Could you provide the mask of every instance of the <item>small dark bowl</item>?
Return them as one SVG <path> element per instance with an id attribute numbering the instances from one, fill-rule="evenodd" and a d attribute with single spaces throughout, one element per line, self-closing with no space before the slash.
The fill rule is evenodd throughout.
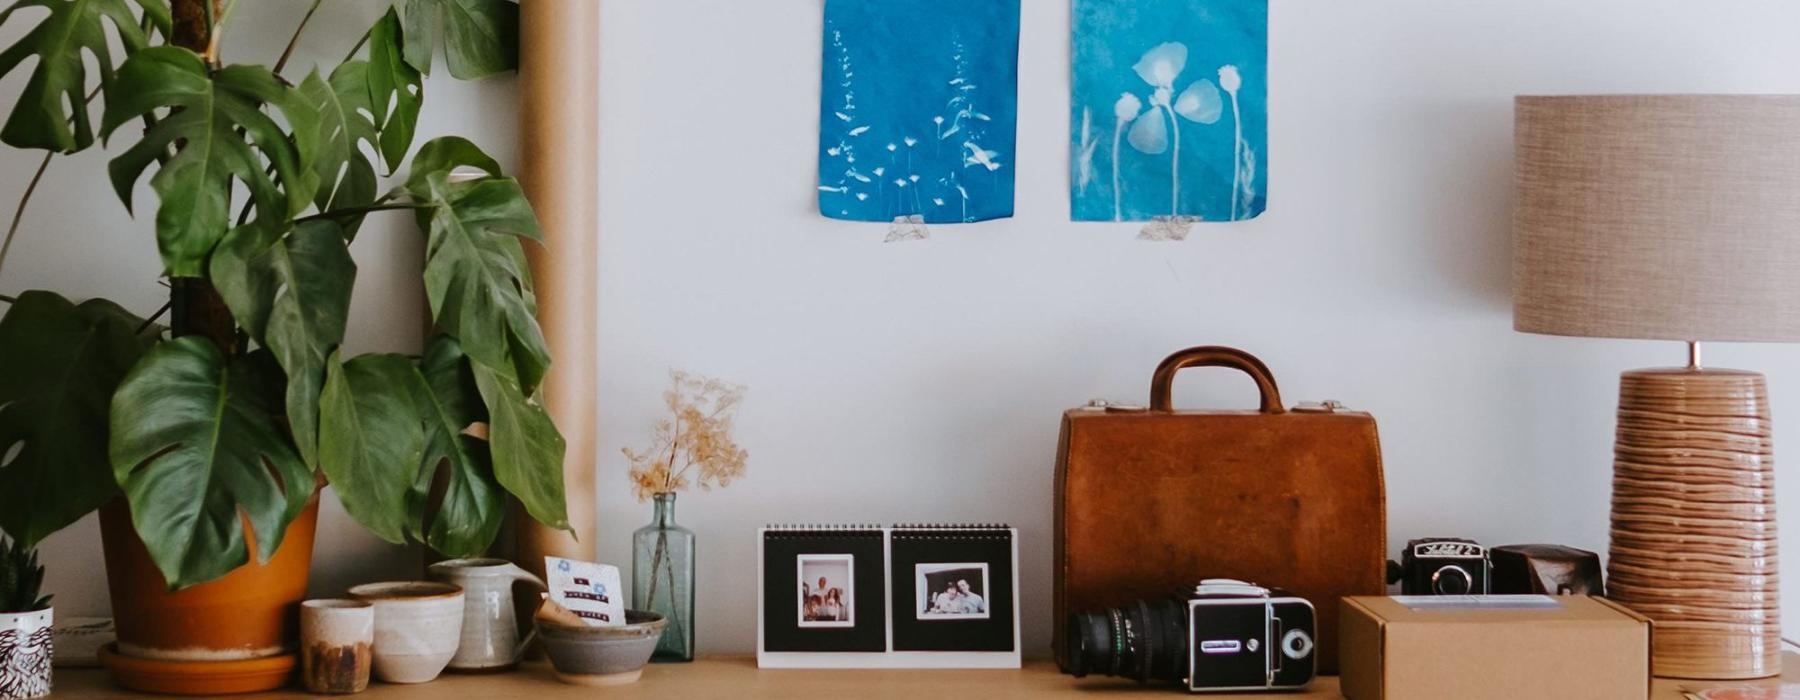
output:
<path id="1" fill-rule="evenodd" d="M 580 685 L 601 686 L 625 684 L 635 682 L 657 646 L 667 621 L 658 613 L 628 609 L 626 616 L 627 625 L 614 627 L 572 626 L 536 620 L 537 630 L 557 676 L 563 682 Z"/>

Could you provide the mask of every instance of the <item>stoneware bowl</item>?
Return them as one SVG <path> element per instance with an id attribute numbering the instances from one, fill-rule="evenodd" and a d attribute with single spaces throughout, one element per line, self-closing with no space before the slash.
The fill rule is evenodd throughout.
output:
<path id="1" fill-rule="evenodd" d="M 459 586 L 434 582 L 408 581 L 365 584 L 349 588 L 350 597 L 374 604 L 373 672 L 376 678 L 387 683 L 421 683 L 433 680 L 443 671 L 458 649 L 464 606 L 464 592 Z"/>
<path id="2" fill-rule="evenodd" d="M 626 613 L 627 625 L 612 627 L 594 627 L 583 625 L 568 625 L 536 620 L 538 634 L 558 678 L 564 682 L 578 685 L 603 686 L 633 683 L 640 677 L 642 669 L 654 652 L 666 623 L 662 614 L 628 609 Z"/>

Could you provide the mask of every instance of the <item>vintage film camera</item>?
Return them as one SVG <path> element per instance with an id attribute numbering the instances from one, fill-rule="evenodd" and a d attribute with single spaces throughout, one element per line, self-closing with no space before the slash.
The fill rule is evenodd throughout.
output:
<path id="1" fill-rule="evenodd" d="M 1490 593 L 1491 567 L 1487 549 L 1473 540 L 1454 538 L 1423 538 L 1409 541 L 1402 553 L 1402 560 L 1399 564 L 1389 561 L 1389 583 L 1400 582 L 1403 595 L 1485 595 Z"/>
<path id="2" fill-rule="evenodd" d="M 1315 610 L 1308 600 L 1240 581 L 1225 579 L 1204 580 L 1186 598 L 1138 602 L 1118 608 L 1071 614 L 1064 672 L 1079 678 L 1090 674 L 1182 683 L 1191 692 L 1297 689 L 1309 685 L 1315 674 Z"/>

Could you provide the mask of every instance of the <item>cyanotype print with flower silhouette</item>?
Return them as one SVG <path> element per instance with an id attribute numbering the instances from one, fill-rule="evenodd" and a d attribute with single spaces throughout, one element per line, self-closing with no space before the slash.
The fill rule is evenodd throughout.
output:
<path id="1" fill-rule="evenodd" d="M 826 0 L 818 188 L 820 213 L 830 218 L 905 224 L 972 222 L 1012 216 L 1014 203 L 1014 170 L 1019 0 Z"/>
<path id="2" fill-rule="evenodd" d="M 1267 0 L 1073 0 L 1071 216 L 1076 221 L 1150 221 L 1145 238 L 1181 238 L 1189 222 L 1242 220 L 1257 217 L 1266 206 L 1266 158 Z"/>

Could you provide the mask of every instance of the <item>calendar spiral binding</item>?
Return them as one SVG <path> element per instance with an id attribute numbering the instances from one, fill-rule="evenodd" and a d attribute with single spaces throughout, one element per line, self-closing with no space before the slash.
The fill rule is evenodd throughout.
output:
<path id="1" fill-rule="evenodd" d="M 827 537 L 879 537 L 886 531 L 880 524 L 766 524 L 763 529 L 767 536 L 788 539 Z"/>
<path id="2" fill-rule="evenodd" d="M 789 538 L 806 538 L 836 536 L 877 536 L 890 532 L 895 536 L 916 539 L 1010 538 L 1014 530 L 1007 523 L 898 523 L 891 526 L 883 526 L 879 524 L 814 524 L 782 523 L 765 525 L 763 531 L 772 537 Z"/>
<path id="3" fill-rule="evenodd" d="M 893 525 L 892 532 L 895 539 L 924 540 L 1012 539 L 1013 529 L 1005 523 L 903 523 Z"/>

